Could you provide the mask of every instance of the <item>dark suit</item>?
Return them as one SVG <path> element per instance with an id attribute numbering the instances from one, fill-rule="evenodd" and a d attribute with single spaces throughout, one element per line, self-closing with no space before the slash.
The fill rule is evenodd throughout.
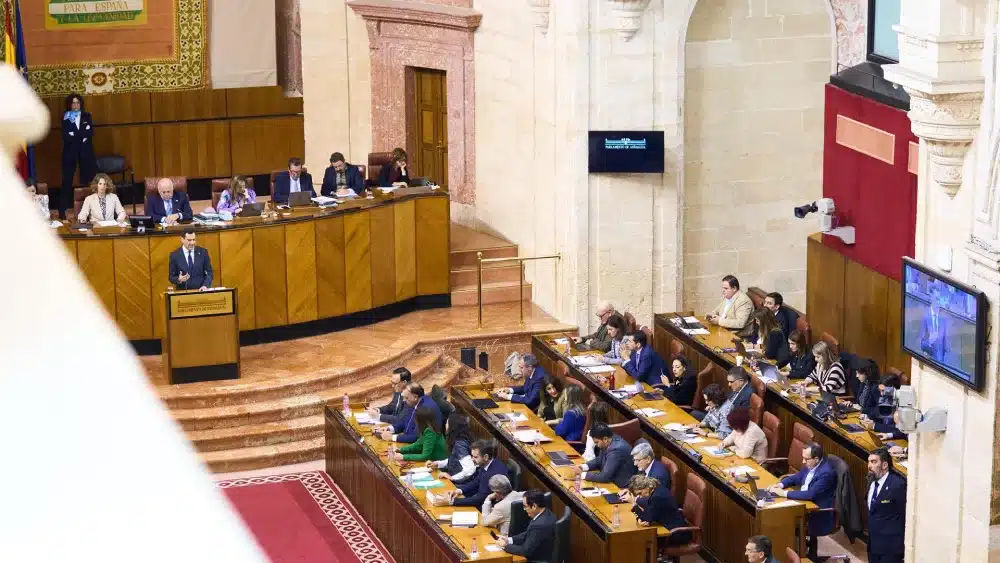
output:
<path id="1" fill-rule="evenodd" d="M 201 287 L 212 287 L 213 271 L 207 250 L 198 246 L 194 247 L 193 264 L 188 263 L 183 247 L 178 248 L 169 255 L 169 281 L 178 289 L 197 289 Z M 190 274 L 190 278 L 185 282 L 180 282 L 178 278 L 182 273 Z"/>
<path id="2" fill-rule="evenodd" d="M 637 471 L 631 457 L 631 447 L 624 439 L 617 435 L 613 435 L 611 442 L 606 449 L 602 449 L 595 459 L 587 463 L 587 471 L 586 480 L 592 482 L 612 482 L 621 489 L 627 488 L 629 480 Z"/>
<path id="3" fill-rule="evenodd" d="M 869 528 L 868 559 L 870 563 L 899 563 L 903 562 L 906 503 L 906 480 L 890 471 L 874 499 L 868 506 L 868 524 Z M 871 491 L 870 483 L 864 497 L 866 502 Z"/>
<path id="4" fill-rule="evenodd" d="M 780 306 L 775 316 L 778 322 L 778 324 L 785 338 L 787 339 L 791 331 L 796 328 L 798 316 L 794 311 L 789 308 L 784 306 Z"/>
<path id="5" fill-rule="evenodd" d="M 655 385 L 661 383 L 660 377 L 663 373 L 664 363 L 658 353 L 649 346 L 645 346 L 633 352 L 629 360 L 622 364 L 623 369 L 637 381 L 640 381 L 649 385 Z"/>
<path id="6" fill-rule="evenodd" d="M 526 380 L 522 386 L 512 387 L 512 393 L 511 402 L 523 404 L 529 407 L 532 411 L 536 411 L 540 403 L 543 383 L 546 373 L 541 366 L 536 366 L 531 376 Z"/>
<path id="7" fill-rule="evenodd" d="M 358 167 L 350 164 L 346 164 L 345 173 L 346 188 L 354 190 L 356 194 L 360 194 L 365 189 L 364 180 Z M 337 170 L 332 166 L 328 166 L 325 171 L 321 187 L 321 195 L 328 196 L 333 196 L 337 189 Z"/>
<path id="8" fill-rule="evenodd" d="M 391 187 L 393 182 L 408 182 L 409 178 L 408 173 L 410 166 L 408 165 L 405 173 L 401 173 L 399 177 L 395 179 L 392 178 L 395 168 L 395 164 L 391 162 L 381 167 L 378 180 L 378 186 L 383 187 Z"/>
<path id="9" fill-rule="evenodd" d="M 188 221 L 192 219 L 193 213 L 187 194 L 181 191 L 175 190 L 171 198 L 171 204 L 172 208 L 169 214 L 181 214 L 181 221 Z M 157 192 L 148 196 L 146 201 L 145 208 L 146 212 L 152 219 L 156 223 L 161 223 L 168 214 L 166 210 L 165 202 Z"/>
<path id="10" fill-rule="evenodd" d="M 942 310 L 938 309 L 936 313 L 937 317 L 937 339 L 932 343 L 930 340 L 933 329 L 933 325 L 932 327 L 934 311 L 929 312 L 923 316 L 920 343 L 921 349 L 926 355 L 935 360 L 943 363 L 948 351 L 948 340 L 949 334 L 948 317 L 944 315 Z"/>
<path id="11" fill-rule="evenodd" d="M 661 461 L 654 459 L 648 469 L 647 476 L 655 479 L 659 482 L 660 486 L 670 491 L 672 487 L 672 482 L 669 471 Z"/>
<path id="12" fill-rule="evenodd" d="M 674 378 L 670 387 L 663 387 L 664 396 L 676 405 L 690 406 L 693 402 L 694 397 L 697 390 L 697 375 L 693 369 L 689 369 L 679 378 Z"/>
<path id="13" fill-rule="evenodd" d="M 291 190 L 291 180 L 288 170 L 279 174 L 275 178 L 272 196 L 272 200 L 277 204 L 287 204 Z M 300 187 L 300 191 L 314 194 L 311 175 L 303 170 L 298 178 Z"/>
<path id="14" fill-rule="evenodd" d="M 803 379 L 807 377 L 815 371 L 816 363 L 815 358 L 810 350 L 806 350 L 804 354 L 789 357 L 789 362 L 790 368 L 789 379 Z M 779 363 L 779 367 L 783 367 Z"/>
<path id="15" fill-rule="evenodd" d="M 394 430 L 399 427 L 399 423 L 403 423 L 401 433 L 398 433 L 396 441 L 403 443 L 415 443 L 420 436 L 416 418 L 416 410 L 422 407 L 426 407 L 430 408 L 434 411 L 439 428 L 443 425 L 442 414 L 435 401 L 428 395 L 423 395 L 407 418 L 400 416 L 400 421 L 394 426 Z"/>
<path id="16" fill-rule="evenodd" d="M 505 547 L 505 552 L 525 557 L 530 561 L 547 561 L 551 558 L 554 545 L 557 518 L 551 510 L 545 509 L 530 521 L 525 532 L 511 537 L 511 543 Z"/>
<path id="17" fill-rule="evenodd" d="M 492 459 L 486 469 L 479 467 L 470 480 L 463 484 L 457 485 L 463 496 L 455 499 L 453 505 L 456 506 L 473 506 L 480 510 L 486 498 L 491 492 L 489 485 L 489 479 L 495 475 L 502 475 L 507 476 L 507 467 L 503 462 L 497 459 Z"/>
<path id="18" fill-rule="evenodd" d="M 729 399 L 733 405 L 734 408 L 743 407 L 750 408 L 750 398 L 753 393 L 753 388 L 749 381 L 737 392 L 730 392 Z"/>
<path id="19" fill-rule="evenodd" d="M 394 424 L 397 422 L 397 418 L 403 410 L 403 407 L 407 405 L 400 392 L 394 392 L 392 398 L 389 403 L 378 408 L 380 416 L 379 417 L 380 422 Z"/>
<path id="20" fill-rule="evenodd" d="M 807 491 L 788 491 L 787 495 L 788 499 L 811 501 L 817 504 L 819 508 L 834 508 L 837 485 L 837 476 L 834 468 L 828 461 L 822 460 L 816 469 Z M 814 537 L 829 535 L 834 530 L 834 513 L 827 511 L 814 513 L 808 517 L 807 526 L 808 535 Z M 784 488 L 802 486 L 810 470 L 804 466 L 799 472 L 784 478 L 781 482 Z"/>
<path id="21" fill-rule="evenodd" d="M 670 490 L 662 487 L 657 487 L 648 498 L 637 500 L 633 510 L 638 519 L 654 525 L 661 525 L 669 529 L 685 527 L 687 523 Z M 682 532 L 671 535 L 668 541 L 669 545 L 682 545 L 691 541 L 690 532 Z"/>
<path id="22" fill-rule="evenodd" d="M 772 360 L 779 366 L 785 366 L 788 362 L 788 358 L 790 354 L 787 338 L 780 330 L 776 329 L 771 331 L 766 340 L 766 345 L 763 351 L 765 359 Z"/>
<path id="23" fill-rule="evenodd" d="M 89 185 L 96 173 L 96 158 L 93 146 L 94 131 L 91 113 L 83 111 L 80 116 L 80 124 L 78 128 L 74 121 L 64 118 L 61 123 L 63 147 L 62 152 L 62 184 L 60 190 L 59 209 L 61 213 L 73 208 L 74 199 L 73 190 L 73 180 L 78 162 L 80 170 L 80 184 Z"/>

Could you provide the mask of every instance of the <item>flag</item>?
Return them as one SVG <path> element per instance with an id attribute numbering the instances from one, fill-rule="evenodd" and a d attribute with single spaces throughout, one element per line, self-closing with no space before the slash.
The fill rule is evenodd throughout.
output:
<path id="1" fill-rule="evenodd" d="M 1 0 L 4 5 L 4 62 L 14 67 L 27 80 L 27 67 L 18 0 Z M 16 159 L 16 166 L 22 178 L 35 177 L 34 146 L 24 146 Z"/>

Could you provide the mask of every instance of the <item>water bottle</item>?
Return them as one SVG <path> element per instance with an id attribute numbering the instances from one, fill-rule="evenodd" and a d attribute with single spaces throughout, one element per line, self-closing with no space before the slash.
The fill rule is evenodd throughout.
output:
<path id="1" fill-rule="evenodd" d="M 351 411 L 350 404 L 349 395 L 345 393 L 342 400 L 343 402 L 343 411 L 345 415 L 349 415 Z"/>
<path id="2" fill-rule="evenodd" d="M 617 505 L 613 505 L 612 518 L 612 528 L 618 529 L 621 525 L 621 518 L 619 509 Z"/>
<path id="3" fill-rule="evenodd" d="M 582 473 L 578 473 L 575 477 L 574 482 L 574 490 L 576 493 L 580 493 L 582 489 Z"/>
<path id="4" fill-rule="evenodd" d="M 475 559 L 478 558 L 479 554 L 478 546 L 476 538 L 472 538 L 471 548 L 470 553 L 471 558 Z"/>

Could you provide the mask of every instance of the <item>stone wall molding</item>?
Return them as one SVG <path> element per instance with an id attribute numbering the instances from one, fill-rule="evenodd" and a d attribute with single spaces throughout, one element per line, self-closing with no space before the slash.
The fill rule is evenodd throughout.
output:
<path id="1" fill-rule="evenodd" d="M 530 6 L 533 13 L 533 18 L 534 26 L 540 30 L 542 35 L 546 35 L 548 31 L 550 18 L 551 0 L 527 0 L 528 5 Z"/>
<path id="2" fill-rule="evenodd" d="M 481 22 L 482 14 L 474 9 L 401 0 L 352 0 L 347 3 L 356 13 L 366 20 L 400 23 L 416 23 L 426 26 L 472 32 L 478 28 Z"/>
<path id="3" fill-rule="evenodd" d="M 956 195 L 962 185 L 964 160 L 979 129 L 983 92 L 972 92 L 934 95 L 911 88 L 905 88 L 911 97 L 911 107 L 909 113 L 912 132 L 926 142 L 930 167 L 931 178 L 952 198 Z"/>
<path id="4" fill-rule="evenodd" d="M 649 0 L 606 0 L 610 6 L 611 12 L 614 17 L 618 34 L 626 41 L 628 41 L 635 36 L 641 26 L 642 16 L 649 4 Z"/>

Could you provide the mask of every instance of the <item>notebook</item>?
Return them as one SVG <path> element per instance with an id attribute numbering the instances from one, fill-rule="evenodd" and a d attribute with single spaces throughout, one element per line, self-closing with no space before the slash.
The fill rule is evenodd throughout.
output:
<path id="1" fill-rule="evenodd" d="M 610 504 L 614 505 L 615 504 L 622 504 L 627 501 L 622 500 L 619 494 L 613 493 L 608 493 L 602 495 L 605 500 Z"/>
<path id="2" fill-rule="evenodd" d="M 549 452 L 548 454 L 551 461 L 552 465 L 559 467 L 571 466 L 573 463 L 565 453 L 561 452 Z"/>
<path id="3" fill-rule="evenodd" d="M 484 410 L 498 408 L 498 404 L 492 399 L 487 398 L 485 399 L 473 399 L 472 403 L 476 408 Z"/>

